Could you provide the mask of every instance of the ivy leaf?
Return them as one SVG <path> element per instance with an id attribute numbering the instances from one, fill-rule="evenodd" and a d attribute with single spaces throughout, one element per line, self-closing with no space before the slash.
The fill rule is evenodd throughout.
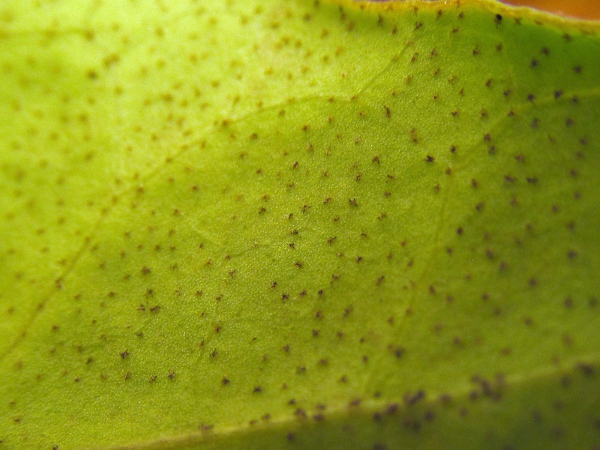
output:
<path id="1" fill-rule="evenodd" d="M 567 20 L 489 1 L 339 2 L 261 0 L 196 2 L 62 0 L 47 3 L 4 0 L 0 12 L 0 448 L 596 448 L 600 443 L 600 308 L 598 304 L 600 263 L 600 43 L 598 23 Z"/>

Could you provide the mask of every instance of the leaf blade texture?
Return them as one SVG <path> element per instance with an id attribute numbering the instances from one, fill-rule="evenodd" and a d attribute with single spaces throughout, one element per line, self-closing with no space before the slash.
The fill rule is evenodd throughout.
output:
<path id="1" fill-rule="evenodd" d="M 37 3 L 5 2 L 0 10 L 1 100 L 0 197 L 0 336 L 0 448 L 317 448 L 508 448 L 593 448 L 600 440 L 598 353 L 599 349 L 600 183 L 599 26 L 487 2 L 183 2 L 114 2 L 61 1 L 44 8 Z"/>

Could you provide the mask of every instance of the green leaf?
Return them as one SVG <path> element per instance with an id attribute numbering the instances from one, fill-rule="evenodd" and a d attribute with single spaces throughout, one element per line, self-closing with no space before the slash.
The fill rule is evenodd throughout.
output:
<path id="1" fill-rule="evenodd" d="M 489 1 L 376 3 L 263 0 L 232 1 L 58 0 L 49 3 L 4 0 L 0 12 L 0 449 L 31 448 L 596 448 L 600 443 L 600 281 L 600 28 L 596 22 L 571 21 Z"/>

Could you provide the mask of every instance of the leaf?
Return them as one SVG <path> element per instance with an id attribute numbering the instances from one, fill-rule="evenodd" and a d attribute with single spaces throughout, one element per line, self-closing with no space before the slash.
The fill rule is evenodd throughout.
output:
<path id="1" fill-rule="evenodd" d="M 488 1 L 384 3 L 284 1 L 62 1 L 47 4 L 4 1 L 0 9 L 0 143 L 0 380 L 0 448 L 589 448 L 600 445 L 599 310 L 600 234 L 599 29 L 597 23 L 572 21 Z"/>

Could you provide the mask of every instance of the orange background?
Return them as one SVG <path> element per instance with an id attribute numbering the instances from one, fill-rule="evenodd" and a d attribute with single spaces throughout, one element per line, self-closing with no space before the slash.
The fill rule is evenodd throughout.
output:
<path id="1" fill-rule="evenodd" d="M 588 19 L 600 19 L 600 0 L 501 0 L 505 3 L 509 3 L 515 5 L 530 6 L 539 9 L 563 14 L 563 15 Z"/>

